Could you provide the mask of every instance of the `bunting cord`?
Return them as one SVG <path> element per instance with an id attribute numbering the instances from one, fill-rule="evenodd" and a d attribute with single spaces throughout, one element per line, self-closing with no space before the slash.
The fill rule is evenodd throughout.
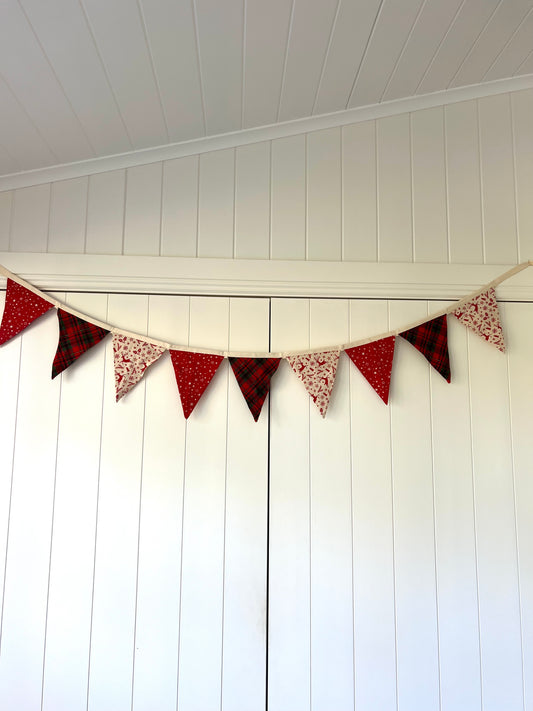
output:
<path id="1" fill-rule="evenodd" d="M 274 352 L 252 352 L 221 350 L 173 344 L 122 329 L 88 316 L 66 305 L 38 289 L 0 265 L 0 274 L 27 289 L 54 306 L 76 317 L 114 334 L 121 335 L 143 341 L 152 345 L 162 347 L 166 350 L 178 350 L 188 352 L 221 356 L 226 358 L 230 357 L 251 358 L 281 358 L 334 351 L 340 351 L 378 341 L 392 336 L 396 336 L 429 321 L 452 313 L 477 296 L 498 285 L 527 268 L 533 265 L 533 260 L 529 260 L 511 268 L 477 290 L 456 301 L 448 307 L 405 326 L 371 337 L 337 345 L 305 350 Z"/>

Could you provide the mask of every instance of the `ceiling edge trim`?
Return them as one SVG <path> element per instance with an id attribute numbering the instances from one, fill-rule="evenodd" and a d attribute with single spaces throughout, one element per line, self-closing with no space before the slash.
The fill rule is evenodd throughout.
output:
<path id="1" fill-rule="evenodd" d="M 78 291 L 83 292 L 264 297 L 355 298 L 456 300 L 478 289 L 508 269 L 510 265 L 480 265 L 401 263 L 380 263 L 211 259 L 107 255 L 79 255 L 0 252 L 0 264 L 43 291 Z M 497 296 L 499 301 L 533 301 L 533 270 L 526 269 L 499 286 Z M 4 288 L 4 280 L 0 276 L 0 288 Z"/>
<path id="2" fill-rule="evenodd" d="M 425 109 L 527 89 L 533 88 L 533 74 L 520 76 L 394 100 L 356 108 L 227 133 L 113 155 L 0 176 L 0 191 L 4 191 L 46 183 L 69 179 L 146 164 L 287 137 Z"/>

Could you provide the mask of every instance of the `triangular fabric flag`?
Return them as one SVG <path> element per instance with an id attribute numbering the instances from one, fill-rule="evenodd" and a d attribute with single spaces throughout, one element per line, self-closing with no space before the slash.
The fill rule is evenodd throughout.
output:
<path id="1" fill-rule="evenodd" d="M 505 352 L 505 344 L 498 306 L 495 295 L 495 291 L 494 287 L 490 287 L 487 291 L 480 294 L 453 311 L 453 315 L 465 326 L 469 328 L 475 333 L 500 350 L 501 352 Z"/>
<path id="2" fill-rule="evenodd" d="M 262 407 L 270 388 L 270 381 L 279 366 L 280 358 L 252 358 L 230 357 L 229 360 L 239 386 L 247 404 L 256 422 L 258 420 Z"/>
<path id="3" fill-rule="evenodd" d="M 8 278 L 7 283 L 5 306 L 0 327 L 0 345 L 4 344 L 26 328 L 36 319 L 54 307 L 54 305 L 44 299 L 16 282 Z"/>
<path id="4" fill-rule="evenodd" d="M 184 415 L 187 420 L 200 399 L 210 382 L 223 359 L 224 356 L 176 350 L 170 350 L 171 359 L 174 370 Z"/>
<path id="5" fill-rule="evenodd" d="M 321 415 L 325 417 L 334 383 L 340 354 L 340 350 L 317 353 L 287 356 L 287 360 L 298 377 L 302 381 L 314 403 L 318 408 Z"/>
<path id="6" fill-rule="evenodd" d="M 433 367 L 444 377 L 447 382 L 450 382 L 451 378 L 447 333 L 447 323 L 446 314 L 400 333 L 400 335 L 409 342 L 422 353 Z"/>
<path id="7" fill-rule="evenodd" d="M 142 377 L 147 368 L 152 364 L 165 352 L 166 348 L 145 341 L 120 334 L 113 334 L 113 340 L 116 398 L 117 402 L 133 388 Z"/>
<path id="8" fill-rule="evenodd" d="M 100 342 L 110 331 L 83 320 L 61 309 L 58 309 L 59 333 L 59 340 L 57 350 L 54 358 L 52 370 L 52 378 L 54 378 L 93 346 Z"/>
<path id="9" fill-rule="evenodd" d="M 355 365 L 385 403 L 388 404 L 390 384 L 394 353 L 395 341 L 395 335 L 362 345 L 346 349 L 346 353 Z"/>

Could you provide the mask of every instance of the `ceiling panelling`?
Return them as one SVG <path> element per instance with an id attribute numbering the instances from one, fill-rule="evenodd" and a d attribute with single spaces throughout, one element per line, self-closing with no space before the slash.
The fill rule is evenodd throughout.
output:
<path id="1" fill-rule="evenodd" d="M 172 144 L 415 96 L 533 73 L 533 0 L 276 0 L 20 0 L 0 0 L 0 175 L 25 171 Z"/>

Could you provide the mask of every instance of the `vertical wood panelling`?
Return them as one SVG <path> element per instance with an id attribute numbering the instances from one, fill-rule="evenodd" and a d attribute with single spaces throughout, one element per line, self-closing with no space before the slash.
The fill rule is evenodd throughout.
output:
<path id="1" fill-rule="evenodd" d="M 272 142 L 271 197 L 271 259 L 306 259 L 306 139 L 304 135 L 279 139 Z"/>
<path id="2" fill-rule="evenodd" d="M 9 533 L 9 521 L 11 501 L 11 493 L 15 436 L 16 432 L 16 419 L 13 414 L 17 411 L 18 402 L 19 372 L 21 353 L 21 339 L 14 339 L 2 346 L 0 376 L 0 391 L 2 395 L 2 408 L 0 408 L 0 432 L 3 460 L 0 470 L 0 612 L 3 608 L 5 564 Z M 5 297 L 5 292 L 0 292 L 0 311 L 3 312 Z M 2 631 L 2 620 L 0 615 L 0 646 Z"/>
<path id="3" fill-rule="evenodd" d="M 531 412 L 531 404 L 533 400 L 533 376 L 530 366 L 530 354 L 533 348 L 533 328 L 524 328 L 524 324 L 531 323 L 531 304 L 514 304 L 509 308 L 507 303 L 503 309 L 506 328 L 506 339 L 508 347 L 511 429 L 514 473 L 514 500 L 516 515 L 517 546 L 521 621 L 522 659 L 524 678 L 524 706 L 527 711 L 533 707 L 533 679 L 529 670 L 533 669 L 533 479 L 531 475 L 533 458 L 533 444 L 530 434 Z"/>
<path id="4" fill-rule="evenodd" d="M 307 258 L 311 260 L 341 260 L 341 249 L 341 133 L 339 128 L 335 128 L 308 134 L 307 141 Z"/>
<path id="5" fill-rule="evenodd" d="M 181 590 L 178 683 L 178 710 L 183 711 L 212 711 L 220 709 L 222 668 L 222 643 L 224 552 L 226 479 L 228 380 L 228 365 L 225 361 L 219 368 L 206 393 L 188 420 L 185 471 L 181 573 L 182 586 Z M 191 345 L 208 345 L 225 350 L 228 344 L 229 322 L 229 299 L 198 298 L 191 301 L 189 338 Z"/>
<path id="6" fill-rule="evenodd" d="M 234 256 L 234 202 L 235 180 L 235 149 L 228 149 L 200 155 L 198 235 L 198 249 L 197 256 L 204 257 L 230 258 Z"/>
<path id="7" fill-rule="evenodd" d="M 105 173 L 96 174 L 89 177 L 86 239 L 86 252 L 94 254 L 121 254 L 123 249 L 124 221 L 125 189 L 126 174 L 124 170 L 118 170 Z"/>
<path id="8" fill-rule="evenodd" d="M 126 192 L 124 226 L 124 254 L 143 255 L 160 255 L 160 238 L 161 216 L 162 164 L 160 162 L 128 169 L 126 179 Z"/>
<path id="9" fill-rule="evenodd" d="M 146 401 L 144 418 L 141 505 L 140 513 L 133 683 L 133 711 L 148 711 L 155 708 L 165 711 L 176 711 L 180 594 L 180 574 L 184 461 L 186 427 L 169 357 L 164 355 L 161 362 L 154 365 L 146 379 Z M 149 332 L 179 343 L 187 344 L 189 325 L 189 297 L 151 296 L 149 306 Z"/>
<path id="10" fill-rule="evenodd" d="M 478 129 L 477 106 L 475 100 L 446 106 L 445 112 L 446 152 L 448 214 L 448 222 L 451 263 L 483 263 L 483 240 Z"/>
<path id="11" fill-rule="evenodd" d="M 421 354 L 399 337 L 395 354 L 395 376 L 391 392 L 391 430 L 392 444 L 396 618 L 398 667 L 397 673 L 398 703 L 400 711 L 422 711 L 439 707 L 439 686 L 438 629 L 435 571 L 433 473 L 429 387 L 429 366 Z M 410 323 L 427 315 L 427 306 L 422 302 L 398 302 L 391 302 L 390 313 L 392 329 Z M 446 387 L 445 381 L 441 379 L 440 387 Z"/>
<path id="12" fill-rule="evenodd" d="M 5 251 L 9 251 L 10 231 L 12 210 L 13 198 L 13 191 L 0 192 L 0 250 Z"/>
<path id="13" fill-rule="evenodd" d="M 163 183 L 161 229 L 161 256 L 195 257 L 197 252 L 198 206 L 198 178 L 199 156 L 189 156 L 184 158 L 165 161 L 163 165 Z"/>
<path id="14" fill-rule="evenodd" d="M 90 668 L 88 683 L 88 711 L 131 707 L 135 619 L 140 493 L 143 447 L 143 425 L 145 401 L 145 382 L 141 382 L 119 403 L 115 402 L 115 391 L 112 343 L 107 341 L 101 445 L 100 449 L 98 502 L 91 627 Z M 120 323 L 121 327 L 139 333 L 147 332 L 148 300 L 147 296 L 109 295 L 108 319 L 112 323 Z"/>
<path id="15" fill-rule="evenodd" d="M 368 121 L 342 128 L 342 259 L 349 261 L 377 261 L 377 195 L 376 172 L 376 126 L 374 121 Z"/>
<path id="16" fill-rule="evenodd" d="M 103 378 L 106 349 L 103 342 L 84 354 L 80 362 L 74 364 L 61 375 L 61 395 L 58 427 L 53 528 L 50 563 L 45 652 L 43 674 L 43 711 L 62 709 L 86 710 L 90 638 L 98 480 L 98 465 L 102 422 Z M 75 294 L 67 296 L 67 304 L 105 321 L 107 313 L 107 295 Z"/>
<path id="17" fill-rule="evenodd" d="M 508 378 L 506 357 L 477 336 L 469 333 L 470 375 L 472 406 L 472 446 L 474 474 L 478 569 L 480 632 L 483 708 L 487 711 L 495 711 L 504 707 L 510 711 L 523 709 L 523 689 L 516 533 L 515 504 L 513 488 L 513 467 L 510 432 Z"/>
<path id="18" fill-rule="evenodd" d="M 405 114 L 378 120 L 376 125 L 377 135 L 378 222 L 378 261 L 393 262 L 410 262 L 413 258 L 412 228 L 410 135 L 409 116 Z"/>
<path id="19" fill-rule="evenodd" d="M 10 245 L 11 251 L 32 252 L 47 252 L 47 245 L 50 202 L 50 183 L 37 186 L 19 189 L 15 191 L 13 200 Z"/>
<path id="20" fill-rule="evenodd" d="M 44 659 L 50 559 L 54 512 L 54 498 L 58 415 L 61 386 L 59 380 L 50 381 L 50 367 L 57 344 L 56 314 L 52 311 L 42 317 L 21 336 L 20 384 L 18 397 L 12 486 L 3 607 L 0 676 L 0 697 L 3 707 L 32 710 L 41 708 L 43 663 Z"/>
<path id="21" fill-rule="evenodd" d="M 288 711 L 310 708 L 311 649 L 310 644 L 310 544 L 309 415 L 312 404 L 302 384 L 296 377 L 287 362 L 281 362 L 271 397 L 270 496 L 269 563 L 269 618 L 268 641 L 269 654 L 268 703 L 271 711 Z M 309 300 L 272 299 L 271 306 L 271 349 L 304 349 L 309 347 Z M 292 424 L 290 428 L 285 425 L 289 418 Z"/>
<path id="22" fill-rule="evenodd" d="M 443 109 L 439 107 L 413 113 L 411 120 L 413 190 L 413 221 L 414 261 L 419 262 L 446 263 L 448 259 L 448 238 L 446 208 L 446 193 L 445 182 L 446 178 L 444 144 Z"/>
<path id="23" fill-rule="evenodd" d="M 311 614 L 310 619 L 311 647 L 311 706 L 318 711 L 327 711 L 333 708 L 343 711 L 353 709 L 354 699 L 352 565 L 353 557 L 352 548 L 351 467 L 349 405 L 349 363 L 343 355 L 340 360 L 327 418 L 323 419 L 313 404 L 310 415 L 310 517 Z M 312 300 L 310 308 L 310 347 L 315 348 L 334 343 L 346 342 L 349 335 L 349 302 L 342 300 Z"/>
<path id="24" fill-rule="evenodd" d="M 48 242 L 48 251 L 62 253 L 83 253 L 85 249 L 85 241 L 88 181 L 87 177 L 83 177 L 52 183 L 51 188 L 50 215 Z"/>
<path id="25" fill-rule="evenodd" d="M 268 259 L 270 251 L 270 143 L 266 142 L 242 147 L 236 149 L 235 201 L 235 257 L 249 259 Z"/>
<path id="26" fill-rule="evenodd" d="M 530 197 L 533 193 L 533 131 L 531 126 L 533 114 L 533 90 L 528 90 L 511 94 L 513 123 L 512 127 L 514 140 L 514 157 L 516 181 L 517 226 L 519 245 L 518 261 L 524 261 L 533 258 L 533 201 Z"/>
<path id="27" fill-rule="evenodd" d="M 222 667 L 221 708 L 230 711 L 239 711 L 245 706 L 248 711 L 261 711 L 265 708 L 266 618 L 268 451 L 269 447 L 269 402 L 265 401 L 259 420 L 255 422 L 244 399 L 233 373 L 229 373 L 228 402 L 228 429 L 227 433 L 224 550 Z M 229 324 L 229 347 L 236 350 L 247 349 L 269 351 L 269 302 L 265 299 L 232 299 L 230 303 Z M 276 374 L 272 380 L 276 388 Z"/>
<path id="28" fill-rule="evenodd" d="M 485 258 L 485 263 L 511 264 L 516 262 L 518 256 L 516 222 L 515 184 L 510 105 L 510 95 L 500 95 L 479 100 L 479 128 L 481 176 L 483 203 Z"/>
<path id="29" fill-rule="evenodd" d="M 467 329 L 453 317 L 448 317 L 448 328 L 452 375 L 451 385 L 444 384 L 441 377 L 433 368 L 430 372 L 430 397 L 433 452 L 438 615 L 439 625 L 439 649 L 442 708 L 451 710 L 463 708 L 481 709 L 480 659 L 476 562 L 476 551 L 471 448 L 471 429 L 467 341 Z M 446 303 L 431 303 L 431 312 L 447 307 Z"/>
<path id="30" fill-rule="evenodd" d="M 352 462 L 352 478 L 354 613 L 355 693 L 356 708 L 372 711 L 396 708 L 396 675 L 394 561 L 393 539 L 390 411 L 358 370 L 350 362 L 350 415 Z M 388 306 L 386 301 L 352 301 L 350 305 L 350 341 L 388 331 Z"/>

